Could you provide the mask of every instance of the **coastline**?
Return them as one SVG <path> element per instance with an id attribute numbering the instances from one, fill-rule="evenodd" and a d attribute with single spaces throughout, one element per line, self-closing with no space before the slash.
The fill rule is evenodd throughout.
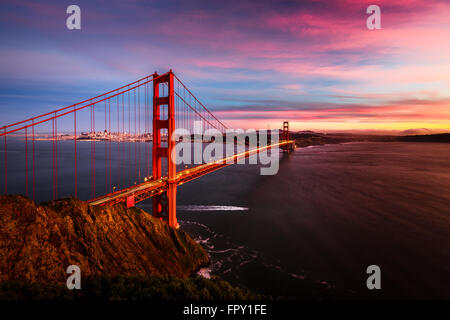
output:
<path id="1" fill-rule="evenodd" d="M 310 133 L 293 133 L 292 136 L 296 141 L 296 147 L 306 147 L 320 145 L 349 143 L 356 142 L 395 142 L 427 142 L 450 143 L 450 134 L 448 133 L 439 134 L 404 136 L 397 136 L 357 135 L 333 134 Z"/>

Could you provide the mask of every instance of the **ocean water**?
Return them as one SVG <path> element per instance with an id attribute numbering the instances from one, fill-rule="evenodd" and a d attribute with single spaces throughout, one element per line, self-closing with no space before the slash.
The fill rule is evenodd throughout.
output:
<path id="1" fill-rule="evenodd" d="M 331 297 L 336 299 L 359 298 L 403 299 L 408 298 L 450 298 L 450 161 L 450 145 L 435 143 L 368 143 L 364 142 L 301 148 L 290 154 L 281 156 L 279 173 L 274 176 L 261 176 L 259 165 L 233 165 L 178 187 L 177 200 L 177 213 L 181 228 L 187 232 L 207 250 L 212 260 L 211 266 L 201 271 L 204 276 L 219 276 L 235 285 L 239 285 L 265 295 L 293 298 Z M 147 174 L 147 164 L 144 144 L 112 144 L 112 184 L 118 187 L 133 183 Z M 36 151 L 36 185 L 35 196 L 38 201 L 46 200 L 52 193 L 52 142 L 38 140 Z M 73 142 L 61 140 L 58 144 L 58 197 L 72 195 L 74 188 Z M 24 168 L 23 141 L 8 141 L 8 193 L 24 193 Z M 85 199 L 91 198 L 90 142 L 78 142 L 78 196 Z M 106 192 L 107 163 L 105 155 L 110 145 L 96 141 L 96 196 Z M 366 286 L 366 268 L 373 263 L 381 268 L 381 290 L 368 290 Z M 151 210 L 151 199 L 138 204 L 144 209 Z M 0 169 L 3 170 L 4 154 L 0 147 Z M 0 191 L 4 191 L 3 172 L 0 176 Z M 134 160 L 135 149 L 138 159 Z"/>
<path id="2" fill-rule="evenodd" d="M 290 297 L 376 298 L 389 299 L 422 298 L 429 299 L 450 297 L 450 145 L 435 143 L 351 143 L 347 144 L 319 146 L 299 149 L 281 159 L 280 170 L 276 176 L 260 176 L 258 166 L 252 165 L 229 167 L 179 188 L 178 196 L 180 225 L 208 250 L 213 262 L 209 270 L 202 270 L 202 274 L 217 275 L 233 283 L 267 295 Z M 366 268 L 373 263 L 381 268 L 381 290 L 369 291 L 366 286 Z M 224 210 L 218 211 L 217 206 L 224 206 Z"/>

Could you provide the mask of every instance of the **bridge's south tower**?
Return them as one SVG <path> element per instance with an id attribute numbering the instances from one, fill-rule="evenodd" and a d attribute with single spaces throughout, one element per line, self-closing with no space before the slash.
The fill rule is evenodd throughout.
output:
<path id="1" fill-rule="evenodd" d="M 159 78 L 157 73 L 154 74 L 153 89 L 153 134 L 152 165 L 153 177 L 156 181 L 162 177 L 162 163 L 164 160 L 167 165 L 167 176 L 169 185 L 167 191 L 153 197 L 153 216 L 166 220 L 170 226 L 177 228 L 179 227 L 176 216 L 176 184 L 175 180 L 176 172 L 176 165 L 174 160 L 171 156 L 176 143 L 171 138 L 175 128 L 174 93 L 174 76 L 171 70 L 170 72 Z M 168 90 L 167 96 L 160 96 L 160 84 L 167 86 Z M 161 115 L 166 114 L 168 119 L 162 119 Z M 162 130 L 164 135 L 164 146 L 162 142 Z M 167 112 L 162 113 L 162 108 L 167 108 Z"/>

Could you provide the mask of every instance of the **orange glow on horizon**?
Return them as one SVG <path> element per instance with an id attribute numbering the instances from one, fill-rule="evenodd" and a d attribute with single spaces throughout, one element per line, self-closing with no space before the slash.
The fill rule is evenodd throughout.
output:
<path id="1" fill-rule="evenodd" d="M 381 131 L 402 131 L 412 129 L 429 129 L 437 132 L 450 132 L 450 121 L 444 121 L 422 122 L 418 121 L 410 122 L 378 122 L 352 121 L 331 122 L 323 121 L 302 121 L 290 119 L 287 116 L 284 120 L 289 121 L 291 131 L 309 130 L 316 131 L 368 131 L 372 130 Z M 281 128 L 282 122 L 281 120 L 270 120 L 249 119 L 245 120 L 228 120 L 224 123 L 231 127 L 236 128 L 251 129 L 249 128 L 260 129 L 276 129 Z"/>

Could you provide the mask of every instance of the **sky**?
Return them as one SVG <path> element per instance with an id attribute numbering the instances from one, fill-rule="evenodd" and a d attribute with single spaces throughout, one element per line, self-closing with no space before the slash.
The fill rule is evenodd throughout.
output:
<path id="1" fill-rule="evenodd" d="M 171 68 L 206 106 L 230 128 L 277 128 L 287 119 L 292 129 L 332 131 L 368 130 L 372 132 L 416 131 L 441 132 L 450 130 L 450 0 L 382 0 L 232 1 L 197 0 L 171 1 L 110 1 L 82 1 L 2 0 L 0 7 L 0 126 L 77 102 L 115 88 L 157 71 L 162 74 Z M 81 30 L 68 30 L 66 26 L 66 8 L 73 3 L 81 8 Z M 381 10 L 381 29 L 369 30 L 366 26 L 367 6 L 377 4 Z"/>

